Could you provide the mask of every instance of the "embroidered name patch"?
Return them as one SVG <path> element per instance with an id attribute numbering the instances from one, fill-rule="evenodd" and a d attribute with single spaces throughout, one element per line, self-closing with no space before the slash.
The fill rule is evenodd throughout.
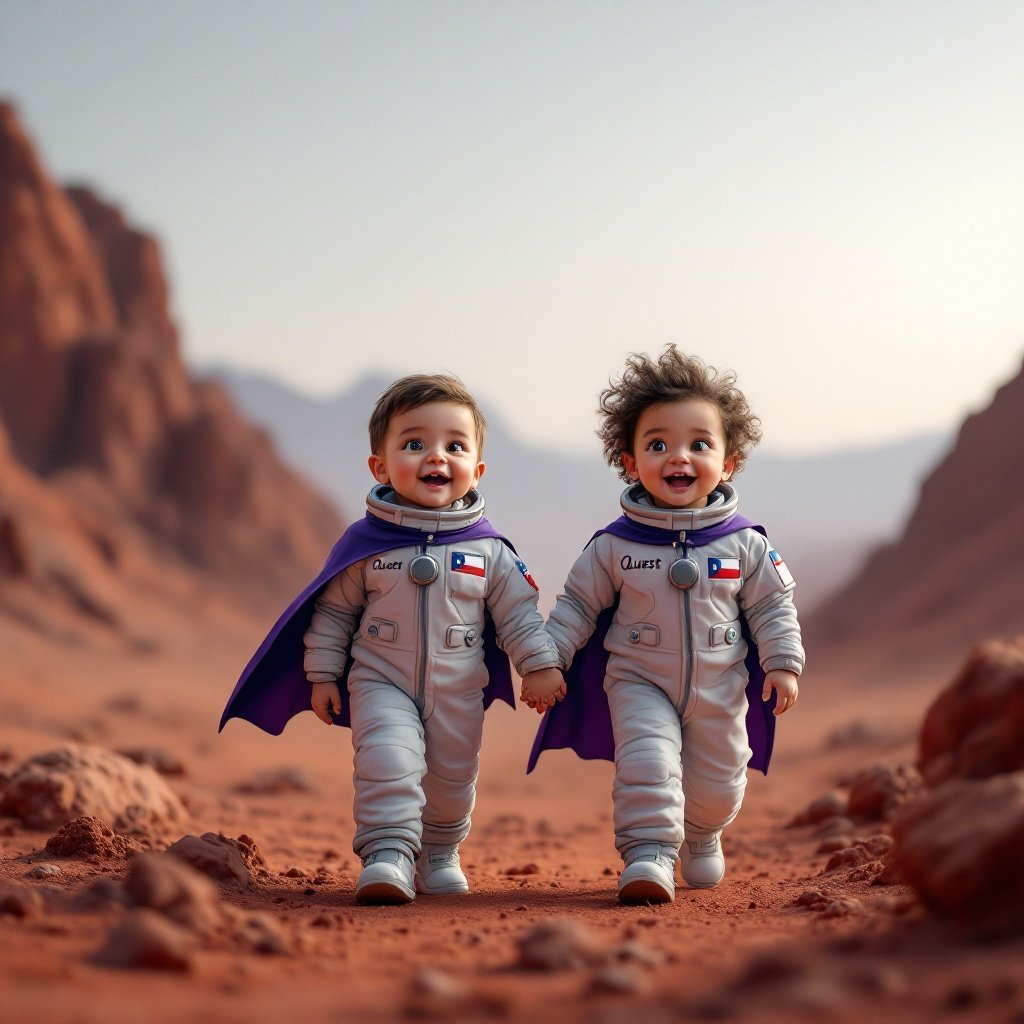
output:
<path id="1" fill-rule="evenodd" d="M 451 557 L 451 571 L 481 577 L 485 577 L 485 559 L 483 555 L 470 552 L 453 551 Z"/>
<path id="2" fill-rule="evenodd" d="M 535 590 L 539 592 L 539 588 L 532 575 L 525 563 L 520 560 L 516 559 L 515 562 L 516 567 L 521 573 L 529 585 Z"/>
<path id="3" fill-rule="evenodd" d="M 739 579 L 741 574 L 740 571 L 740 558 L 709 558 L 707 574 L 709 579 Z"/>
<path id="4" fill-rule="evenodd" d="M 783 584 L 788 587 L 794 583 L 794 579 L 791 574 L 782 557 L 775 549 L 769 550 L 769 556 Z"/>

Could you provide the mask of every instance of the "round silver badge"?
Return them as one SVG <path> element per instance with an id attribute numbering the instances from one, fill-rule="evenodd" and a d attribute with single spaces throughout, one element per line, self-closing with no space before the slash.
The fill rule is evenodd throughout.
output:
<path id="1" fill-rule="evenodd" d="M 419 554 L 410 560 L 408 570 L 410 578 L 416 585 L 425 586 L 433 582 L 438 576 L 440 567 L 436 559 L 426 554 Z"/>
<path id="2" fill-rule="evenodd" d="M 683 590 L 689 590 L 699 580 L 699 572 L 697 564 L 689 558 L 676 559 L 671 565 L 669 572 L 670 583 L 677 588 Z"/>

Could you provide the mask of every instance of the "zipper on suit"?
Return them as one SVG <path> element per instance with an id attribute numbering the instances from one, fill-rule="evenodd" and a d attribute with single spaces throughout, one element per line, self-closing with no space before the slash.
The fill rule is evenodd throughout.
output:
<path id="1" fill-rule="evenodd" d="M 683 611 L 682 615 L 685 653 L 683 678 L 682 697 L 678 710 L 680 715 L 684 714 L 689 701 L 692 686 L 693 666 L 693 650 L 692 633 L 691 588 L 682 591 L 683 605 Z M 686 531 L 680 531 L 679 540 L 672 545 L 677 548 L 677 561 L 688 557 L 688 546 L 686 542 Z"/>
<path id="2" fill-rule="evenodd" d="M 419 640 L 417 658 L 417 678 L 414 699 L 417 708 L 422 715 L 425 704 L 425 679 L 427 666 L 428 616 L 428 594 L 429 586 L 420 586 L 418 598 L 419 606 Z M 428 545 L 433 541 L 434 534 L 428 534 L 421 546 L 421 554 L 427 554 Z M 443 571 L 439 571 L 439 575 L 443 580 Z"/>

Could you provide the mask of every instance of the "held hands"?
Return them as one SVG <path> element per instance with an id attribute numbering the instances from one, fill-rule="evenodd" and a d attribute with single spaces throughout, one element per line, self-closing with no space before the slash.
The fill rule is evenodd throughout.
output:
<path id="1" fill-rule="evenodd" d="M 520 700 L 541 715 L 556 702 L 564 698 L 566 691 L 565 683 L 560 671 L 553 667 L 529 673 L 523 677 Z"/>
<path id="2" fill-rule="evenodd" d="M 331 725 L 333 715 L 341 713 L 341 697 L 338 685 L 334 682 L 322 682 L 312 684 L 311 706 L 318 718 L 326 724 Z"/>
<path id="3" fill-rule="evenodd" d="M 775 669 L 766 673 L 762 693 L 762 699 L 765 703 L 770 699 L 772 689 L 776 690 L 778 695 L 777 704 L 773 713 L 776 717 L 788 710 L 796 703 L 799 691 L 798 678 L 794 673 L 781 669 Z"/>

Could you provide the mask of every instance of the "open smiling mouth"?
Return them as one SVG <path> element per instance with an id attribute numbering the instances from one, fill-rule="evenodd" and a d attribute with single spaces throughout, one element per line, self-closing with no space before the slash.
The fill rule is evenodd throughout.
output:
<path id="1" fill-rule="evenodd" d="M 449 482 L 449 478 L 441 474 L 435 473 L 421 476 L 420 481 L 430 486 L 441 486 L 445 485 Z"/>
<path id="2" fill-rule="evenodd" d="M 696 477 L 684 474 L 674 474 L 668 475 L 663 478 L 668 487 L 674 490 L 684 490 L 696 481 Z"/>

